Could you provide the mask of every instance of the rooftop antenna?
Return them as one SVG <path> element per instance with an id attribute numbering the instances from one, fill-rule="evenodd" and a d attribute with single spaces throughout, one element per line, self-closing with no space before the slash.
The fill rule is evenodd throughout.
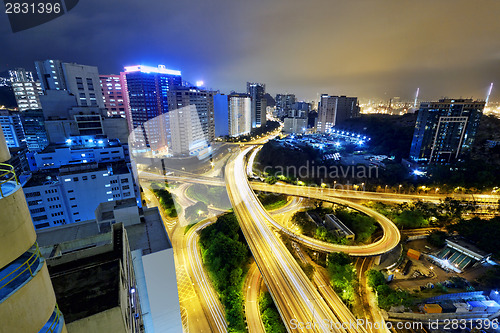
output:
<path id="1" fill-rule="evenodd" d="M 485 103 L 485 106 L 489 105 L 488 104 L 489 99 L 492 91 L 493 85 L 493 83 L 491 83 L 489 88 Z"/>
<path id="2" fill-rule="evenodd" d="M 417 88 L 416 94 L 414 102 L 414 108 L 418 107 L 417 106 L 417 102 L 419 94 L 419 88 Z"/>

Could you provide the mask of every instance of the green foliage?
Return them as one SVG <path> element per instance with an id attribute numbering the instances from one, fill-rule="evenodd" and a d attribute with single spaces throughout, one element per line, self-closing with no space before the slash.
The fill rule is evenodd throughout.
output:
<path id="1" fill-rule="evenodd" d="M 469 188 L 491 188 L 498 185 L 500 182 L 500 164 L 487 163 L 483 160 L 468 159 L 467 161 L 451 165 L 433 165 L 429 166 L 428 173 L 431 183 L 440 184 L 446 184 L 450 187 L 454 187 L 459 186 Z M 475 175 L 472 178 L 471 175 Z"/>
<path id="2" fill-rule="evenodd" d="M 351 303 L 354 299 L 354 291 L 356 280 L 356 276 L 354 267 L 350 258 L 347 254 L 338 252 L 340 253 L 332 253 L 328 255 L 327 264 L 327 268 L 330 278 L 330 282 L 334 289 L 344 301 Z"/>
<path id="3" fill-rule="evenodd" d="M 374 289 L 376 289 L 379 285 L 383 285 L 386 284 L 386 280 L 383 274 L 379 271 L 374 269 L 370 269 L 370 270 L 366 272 L 368 286 L 369 286 Z"/>
<path id="4" fill-rule="evenodd" d="M 286 333 L 286 329 L 281 319 L 278 311 L 269 292 L 265 292 L 260 295 L 259 300 L 259 309 L 261 313 L 261 317 L 264 325 L 265 331 L 269 333 Z"/>
<path id="5" fill-rule="evenodd" d="M 427 241 L 432 245 L 439 248 L 444 247 L 446 243 L 445 240 L 447 235 L 446 232 L 445 232 L 437 230 L 432 232 L 431 232 L 427 238 Z"/>
<path id="6" fill-rule="evenodd" d="M 168 190 L 156 188 L 152 188 L 152 191 L 157 198 L 159 202 L 161 207 L 164 211 L 167 216 L 173 218 L 177 217 L 177 212 L 175 208 L 175 205 L 174 200 L 171 194 Z"/>
<path id="7" fill-rule="evenodd" d="M 380 308 L 388 310 L 392 306 L 400 306 L 398 305 L 411 306 L 413 303 L 413 298 L 408 292 L 404 291 L 398 291 L 391 289 L 387 284 L 383 284 L 376 287 L 375 289 L 377 293 L 378 300 L 378 304 Z"/>
<path id="8" fill-rule="evenodd" d="M 418 210 L 404 210 L 403 212 L 394 218 L 394 222 L 399 226 L 405 228 L 415 228 L 424 227 L 428 226 L 429 222 L 423 218 L 422 212 Z"/>
<path id="9" fill-rule="evenodd" d="M 371 217 L 356 211 L 344 209 L 336 209 L 335 214 L 349 229 L 355 233 L 357 242 L 362 243 L 369 241 L 371 237 L 376 230 L 378 225 L 375 219 Z"/>
<path id="10" fill-rule="evenodd" d="M 402 290 L 398 291 L 391 289 L 387 284 L 386 280 L 384 276 L 381 272 L 374 269 L 370 269 L 367 273 L 366 271 L 368 285 L 376 291 L 377 295 L 378 303 L 379 307 L 388 310 L 392 306 L 397 306 L 402 305 L 407 306 L 411 306 L 413 302 L 414 298 L 407 292 Z"/>
<path id="11" fill-rule="evenodd" d="M 498 244 L 498 239 L 500 239 L 500 217 L 497 216 L 489 220 L 481 219 L 477 217 L 467 220 L 460 220 L 459 222 L 448 227 L 449 232 L 457 232 L 462 236 L 479 245 L 482 250 L 493 253 L 495 257 L 500 258 L 500 250 Z"/>
<path id="12" fill-rule="evenodd" d="M 264 208 L 268 210 L 277 209 L 286 205 L 287 201 L 287 195 L 282 194 L 270 193 L 264 193 L 262 192 L 258 194 L 258 198 L 264 207 Z"/>
<path id="13" fill-rule="evenodd" d="M 459 221 L 463 214 L 465 212 L 474 210 L 473 204 L 466 202 L 462 202 L 448 197 L 438 204 L 417 200 L 400 204 L 387 204 L 376 202 L 372 202 L 365 205 L 376 210 L 395 222 L 399 226 L 405 228 L 414 228 L 427 227 L 431 225 L 448 225 L 453 224 Z"/>
<path id="14" fill-rule="evenodd" d="M 480 277 L 479 276 L 478 281 L 484 288 L 491 289 L 497 289 L 500 285 L 500 267 L 498 266 L 494 266 L 494 267 L 486 272 Z"/>
<path id="15" fill-rule="evenodd" d="M 266 176 L 265 182 L 271 185 L 275 184 L 277 181 L 276 177 L 272 176 L 268 176 L 267 178 Z"/>
<path id="16" fill-rule="evenodd" d="M 328 230 L 323 226 L 320 226 L 316 228 L 313 238 L 326 242 L 333 243 L 340 243 L 340 238 L 334 233 Z"/>
<path id="17" fill-rule="evenodd" d="M 223 215 L 218 218 L 217 222 L 203 229 L 200 234 L 200 244 L 202 248 L 203 261 L 209 272 L 212 281 L 217 291 L 226 310 L 226 318 L 228 322 L 228 332 L 246 332 L 244 317 L 242 289 L 245 275 L 248 269 L 248 263 L 250 256 L 248 247 L 240 230 L 237 219 L 233 213 Z"/>
<path id="18" fill-rule="evenodd" d="M 344 241 L 338 237 L 333 232 L 329 231 L 323 226 L 318 226 L 312 221 L 307 217 L 306 212 L 296 212 L 292 218 L 292 222 L 298 226 L 301 233 L 304 235 L 323 241 L 333 243 L 341 243 Z"/>

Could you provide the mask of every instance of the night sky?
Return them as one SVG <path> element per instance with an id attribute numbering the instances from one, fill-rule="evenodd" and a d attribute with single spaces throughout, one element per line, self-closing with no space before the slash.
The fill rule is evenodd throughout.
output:
<path id="1" fill-rule="evenodd" d="M 190 82 L 204 80 L 207 86 L 224 92 L 245 90 L 246 81 L 264 82 L 270 93 L 295 93 L 299 99 L 316 99 L 318 93 L 345 94 L 366 99 L 398 97 L 410 100 L 419 86 L 422 99 L 433 99 L 445 96 L 484 98 L 490 82 L 496 83 L 491 100 L 500 102 L 500 0 L 300 0 L 162 0 L 80 0 L 79 4 L 69 13 L 44 25 L 13 34 L 4 13 L 0 13 L 0 72 L 15 67 L 34 69 L 33 60 L 54 59 L 98 66 L 101 74 L 117 73 L 126 65 L 142 64 L 155 65 L 160 63 L 183 72 L 183 77 Z"/>

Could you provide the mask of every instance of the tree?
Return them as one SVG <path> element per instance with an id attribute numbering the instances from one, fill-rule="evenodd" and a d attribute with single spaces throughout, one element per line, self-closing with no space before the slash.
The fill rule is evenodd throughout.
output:
<path id="1" fill-rule="evenodd" d="M 268 176 L 265 180 L 265 182 L 271 185 L 274 185 L 277 181 L 276 177 L 272 176 Z"/>
<path id="2" fill-rule="evenodd" d="M 445 232 L 437 230 L 432 232 L 431 232 L 427 238 L 428 242 L 432 245 L 439 248 L 445 246 L 446 242 L 445 241 L 447 235 L 446 232 Z"/>
<path id="3" fill-rule="evenodd" d="M 386 280 L 383 274 L 379 271 L 374 269 L 370 269 L 370 270 L 366 272 L 367 280 L 368 285 L 374 289 L 381 285 L 385 285 L 386 284 Z"/>

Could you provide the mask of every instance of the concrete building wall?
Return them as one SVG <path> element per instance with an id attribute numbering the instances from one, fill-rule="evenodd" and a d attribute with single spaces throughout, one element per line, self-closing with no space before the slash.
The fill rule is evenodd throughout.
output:
<path id="1" fill-rule="evenodd" d="M 117 307 L 110 309 L 85 318 L 75 321 L 71 323 L 67 324 L 68 333 L 79 333 L 100 332 L 127 333 L 132 331 L 127 329 L 122 314 L 120 307 Z"/>
<path id="2" fill-rule="evenodd" d="M 111 173 L 106 170 L 98 169 L 100 170 L 90 170 L 59 176 L 47 183 L 33 186 L 29 184 L 25 189 L 26 194 L 31 215 L 35 228 L 40 229 L 60 225 L 94 219 L 94 212 L 100 203 L 135 197 L 133 178 L 131 172 L 123 173 Z"/>
<path id="3" fill-rule="evenodd" d="M 126 92 L 124 78 L 122 75 L 117 75 L 112 74 L 108 75 L 100 75 L 100 79 L 101 87 L 103 95 L 104 102 L 104 106 L 106 109 L 109 117 L 116 116 L 126 117 L 128 105 L 126 98 L 125 100 Z"/>
<path id="4" fill-rule="evenodd" d="M 63 63 L 63 70 L 67 88 L 67 90 L 75 96 L 77 101 L 77 106 L 96 106 L 104 109 L 104 104 L 103 97 L 98 70 L 97 66 L 90 66 L 71 63 Z"/>

